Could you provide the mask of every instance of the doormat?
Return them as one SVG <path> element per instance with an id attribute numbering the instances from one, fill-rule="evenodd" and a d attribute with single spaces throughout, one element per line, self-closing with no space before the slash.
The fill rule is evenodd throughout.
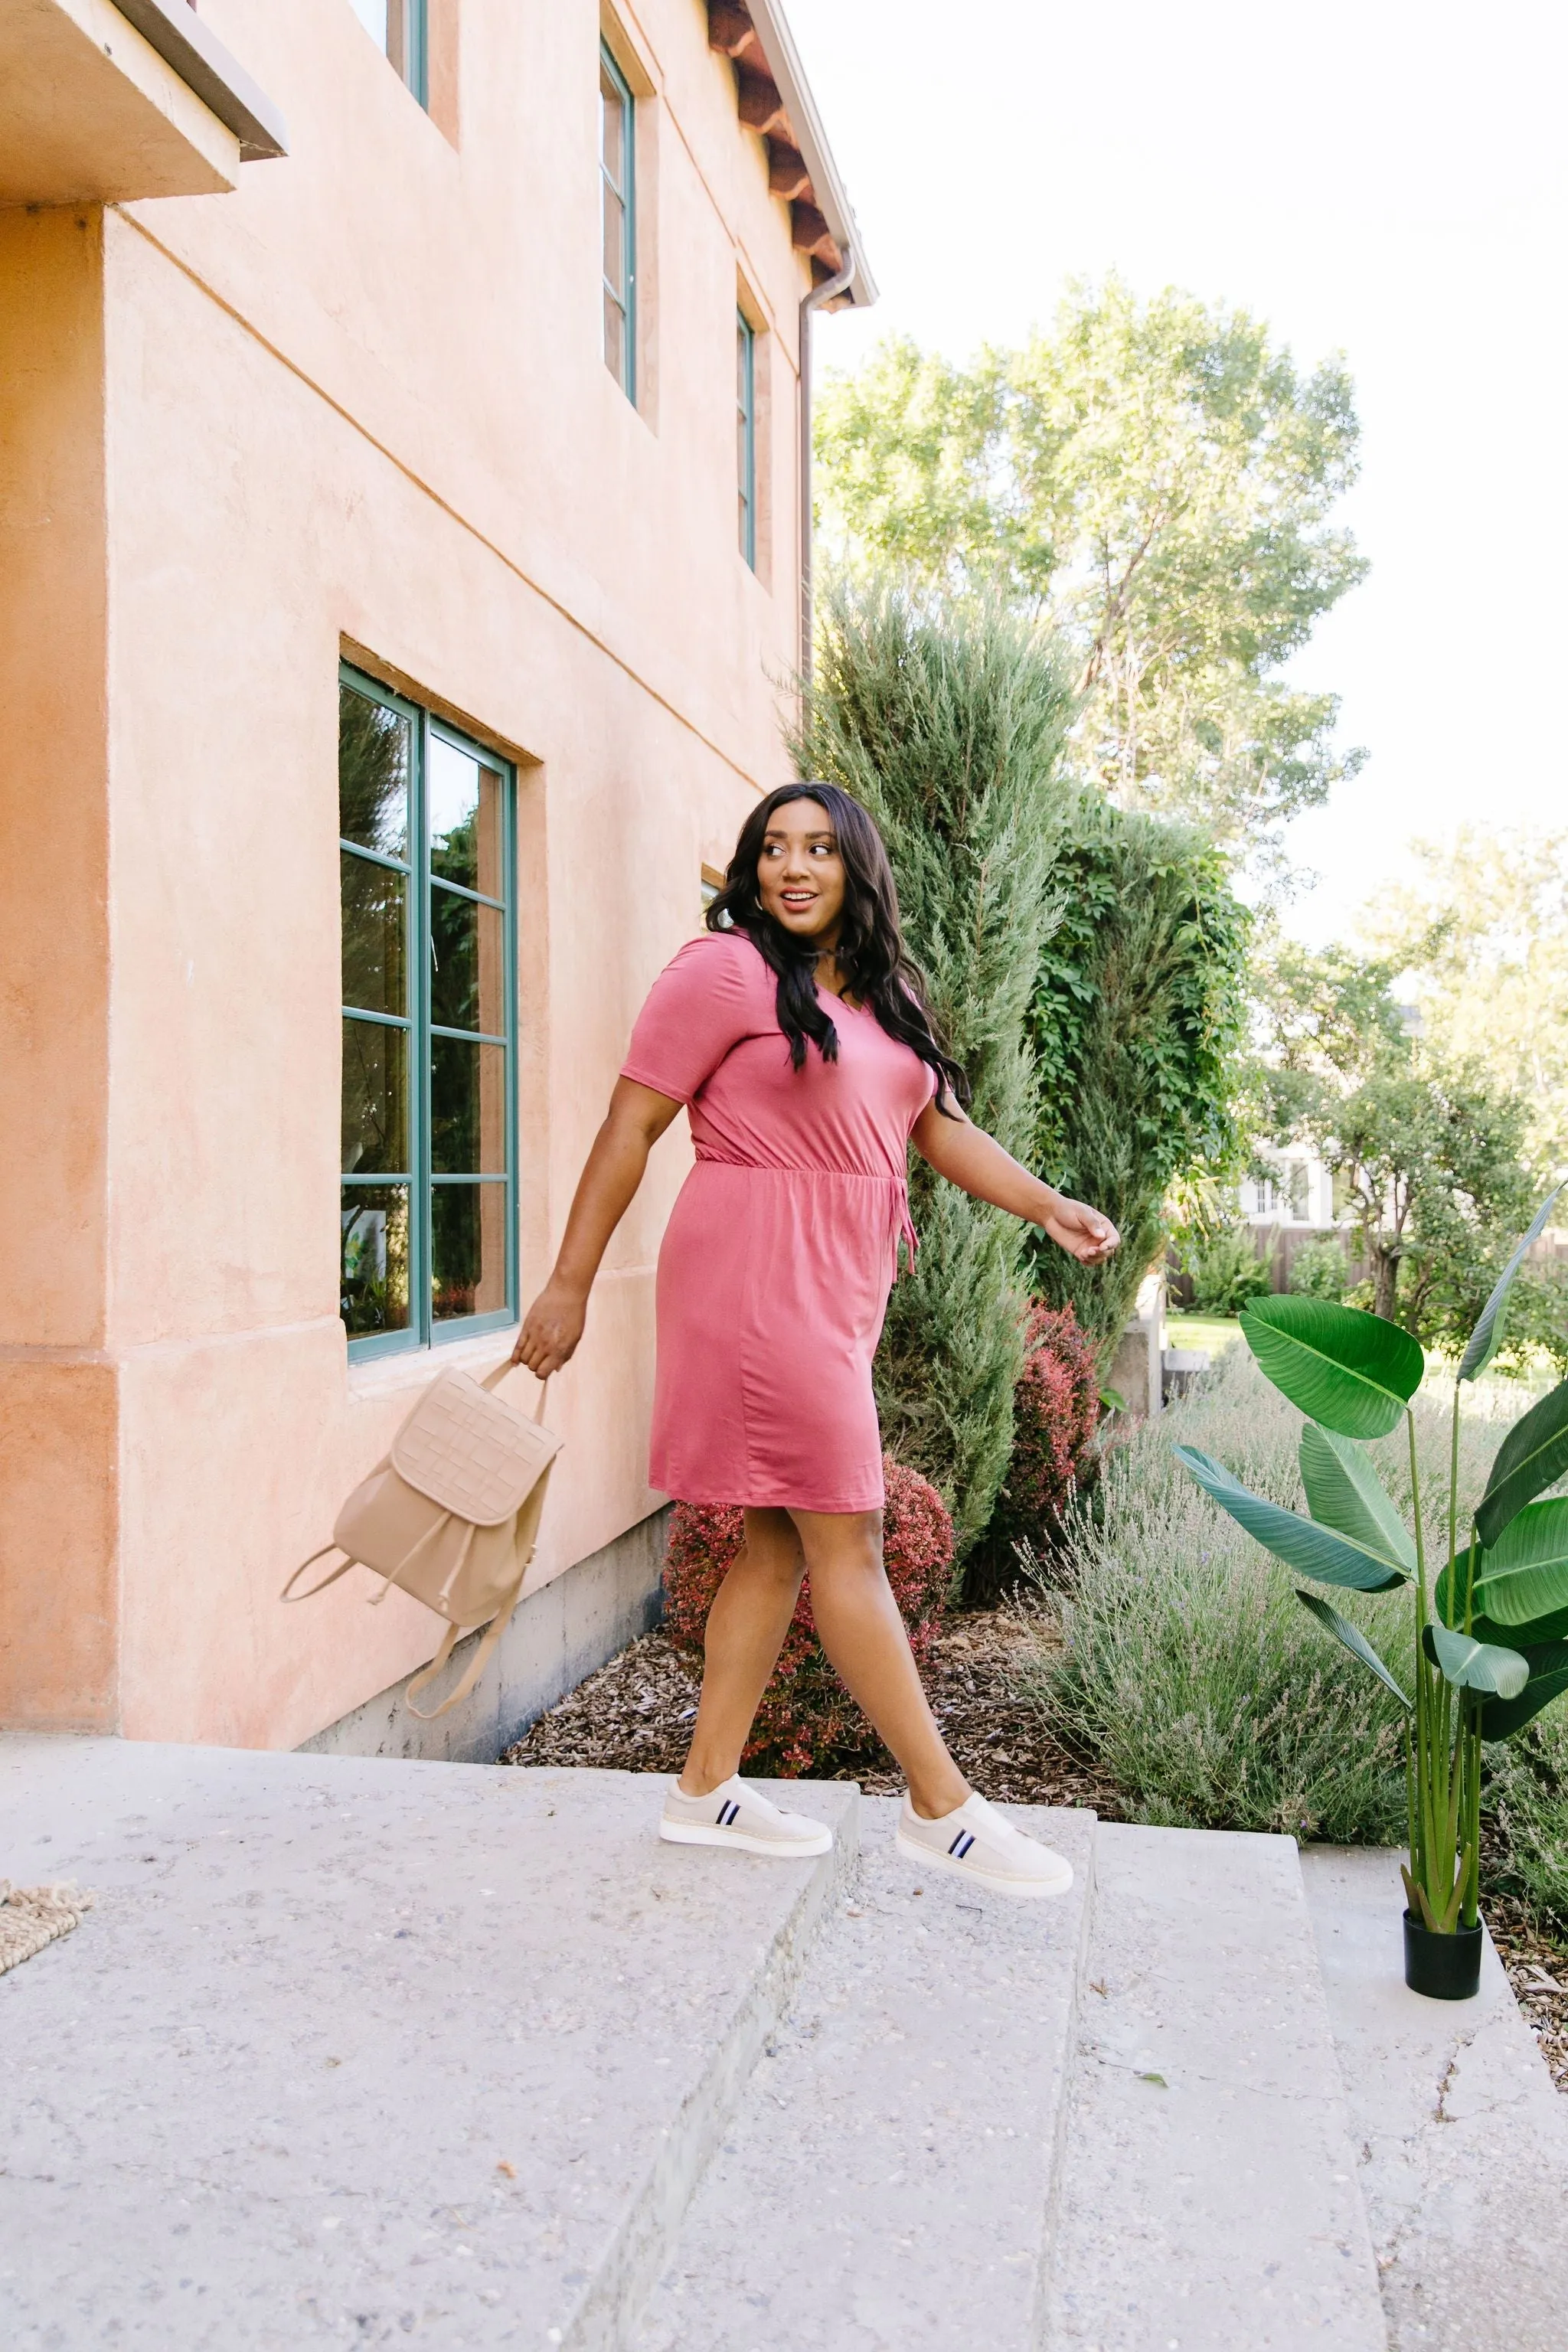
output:
<path id="1" fill-rule="evenodd" d="M 95 1901 L 92 1894 L 77 1889 L 72 1884 L 26 1888 L 13 1887 L 8 1881 L 0 1880 L 0 1975 L 35 1955 L 51 1942 L 74 1929 Z"/>

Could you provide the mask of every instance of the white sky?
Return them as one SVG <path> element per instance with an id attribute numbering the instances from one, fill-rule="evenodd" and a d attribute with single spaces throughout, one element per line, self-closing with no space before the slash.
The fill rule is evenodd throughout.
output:
<path id="1" fill-rule="evenodd" d="M 1170 284 L 1254 310 L 1310 365 L 1334 349 L 1347 354 L 1363 426 L 1362 479 L 1342 509 L 1373 572 L 1325 621 L 1294 670 L 1301 685 L 1342 695 L 1341 740 L 1370 747 L 1363 774 L 1289 833 L 1290 854 L 1323 878 L 1287 919 L 1312 940 L 1342 934 L 1363 900 L 1402 870 L 1405 843 L 1469 818 L 1501 824 L 1568 819 L 1568 761 L 1556 712 L 1561 643 L 1568 610 L 1568 437 L 1563 268 L 1568 12 L 1543 0 L 1493 0 L 1487 8 L 1387 0 L 1136 0 L 1073 10 L 1028 0 L 999 11 L 928 0 L 788 0 L 788 14 L 882 293 L 877 307 L 820 324 L 821 362 L 853 365 L 885 331 L 904 331 L 958 358 L 1049 320 L 1065 278 L 1118 268 L 1143 294 Z"/>

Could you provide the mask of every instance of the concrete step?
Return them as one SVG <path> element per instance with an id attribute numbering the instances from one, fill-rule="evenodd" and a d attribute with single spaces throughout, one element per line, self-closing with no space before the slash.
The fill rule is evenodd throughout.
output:
<path id="1" fill-rule="evenodd" d="M 6 2088 L 0 2197 L 0 2284 L 7 2352 L 82 2352 L 100 2345 L 157 2352 L 295 2352 L 317 2345 L 618 2347 L 668 2258 L 686 2201 L 793 1990 L 816 1925 L 854 1859 L 858 1794 L 851 1785 L 793 1785 L 788 1801 L 837 1825 L 837 1853 L 818 1863 L 781 1864 L 659 1845 L 653 1832 L 663 1783 L 650 1778 L 10 1736 L 0 1740 L 0 1874 L 22 1885 L 74 1876 L 99 1896 L 84 1926 L 0 1983 L 0 2077 Z"/>
<path id="2" fill-rule="evenodd" d="M 1554 2087 L 1488 1938 L 1479 1998 L 1467 2003 L 1435 2002 L 1403 1985 L 1399 1854 L 1385 1851 L 1308 1848 L 1300 1858 L 1359 2158 L 1359 2171 L 1395 2352 L 1561 2352 L 1568 2338 L 1568 2103 Z"/>
<path id="3" fill-rule="evenodd" d="M 1047 2341 L 1080 2352 L 1287 2352 L 1331 2341 L 1337 2352 L 1385 2352 L 1385 2331 L 1336 2057 L 1296 1850 L 1290 1839 L 1101 1824 L 1096 1843 L 1096 1900 L 1068 2123 Z"/>
<path id="4" fill-rule="evenodd" d="M 864 1799 L 858 1876 L 821 1936 L 786 2023 L 768 2044 L 735 2123 L 692 2203 L 673 2259 L 632 2342 L 637 2352 L 951 2352 L 970 2345 L 1010 2352 L 1038 2343 L 1048 2226 L 1092 1884 L 1095 1820 L 1092 1813 L 1005 1808 L 1072 1860 L 1078 1878 L 1068 1895 L 1034 1904 L 987 1896 L 905 1862 L 893 1848 L 894 1801 Z"/>

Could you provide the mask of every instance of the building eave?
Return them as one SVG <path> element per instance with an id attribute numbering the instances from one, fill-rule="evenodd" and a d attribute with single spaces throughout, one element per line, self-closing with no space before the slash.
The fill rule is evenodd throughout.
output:
<path id="1" fill-rule="evenodd" d="M 815 271 L 823 278 L 837 274 L 847 256 L 853 258 L 854 274 L 841 301 L 865 308 L 876 301 L 879 290 L 865 257 L 863 241 L 792 37 L 777 0 L 709 0 L 710 43 L 735 63 L 741 119 L 769 142 L 771 175 L 775 190 L 791 206 L 795 245 L 810 257 Z"/>

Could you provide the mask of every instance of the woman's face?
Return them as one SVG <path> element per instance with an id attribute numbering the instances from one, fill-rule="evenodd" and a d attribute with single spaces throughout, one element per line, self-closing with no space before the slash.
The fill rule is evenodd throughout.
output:
<path id="1" fill-rule="evenodd" d="M 759 894 L 763 909 L 786 931 L 800 940 L 816 941 L 826 948 L 836 943 L 844 907 L 845 871 L 828 812 L 814 800 L 803 798 L 780 804 L 770 820 L 757 866 Z"/>

